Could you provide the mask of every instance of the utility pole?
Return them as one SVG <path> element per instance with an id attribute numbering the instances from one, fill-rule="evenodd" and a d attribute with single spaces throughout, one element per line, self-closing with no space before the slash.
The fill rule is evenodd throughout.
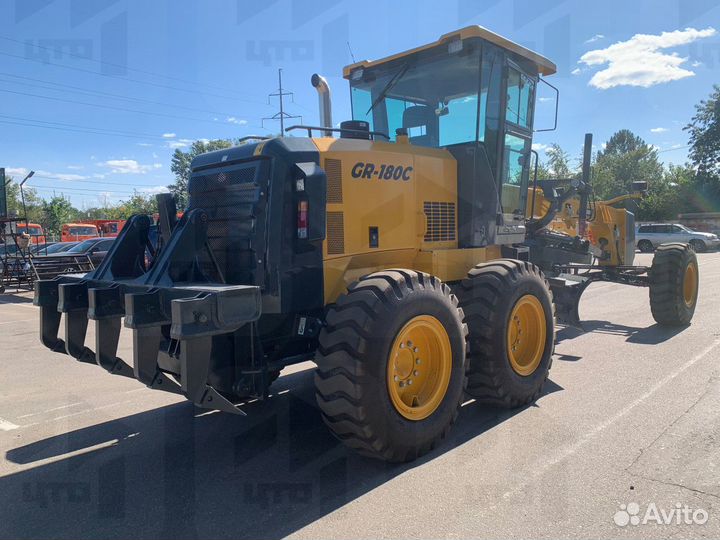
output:
<path id="1" fill-rule="evenodd" d="M 270 99 L 276 96 L 279 100 L 279 112 L 270 117 L 262 118 L 261 123 L 262 127 L 264 127 L 264 121 L 269 120 L 275 121 L 279 119 L 280 125 L 280 137 L 284 136 L 285 130 L 285 119 L 300 118 L 302 123 L 302 115 L 291 115 L 285 112 L 284 107 L 284 96 L 290 96 L 292 100 L 295 93 L 284 91 L 282 84 L 282 68 L 278 68 L 278 91 L 268 95 L 268 102 L 270 105 Z"/>
<path id="2" fill-rule="evenodd" d="M 31 178 L 35 173 L 32 169 L 23 180 L 19 184 L 21 195 L 23 211 L 24 212 L 26 228 L 26 233 L 29 233 L 29 222 L 27 214 L 25 199 L 24 194 L 24 189 L 23 187 L 27 180 Z"/>

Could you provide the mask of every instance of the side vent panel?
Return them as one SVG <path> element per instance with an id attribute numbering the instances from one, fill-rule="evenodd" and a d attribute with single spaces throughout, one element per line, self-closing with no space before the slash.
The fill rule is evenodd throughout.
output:
<path id="1" fill-rule="evenodd" d="M 344 212 L 327 212 L 327 251 L 328 255 L 337 255 L 345 253 L 344 242 Z"/>
<path id="2" fill-rule="evenodd" d="M 327 203 L 343 203 L 342 180 L 342 164 L 341 160 L 327 158 L 329 159 L 325 159 L 325 170 L 327 178 Z"/>
<path id="3" fill-rule="evenodd" d="M 454 241 L 456 238 L 456 205 L 452 202 L 430 202 L 426 201 L 424 204 L 424 212 L 427 217 L 427 229 L 424 238 L 425 243 L 426 242 Z"/>

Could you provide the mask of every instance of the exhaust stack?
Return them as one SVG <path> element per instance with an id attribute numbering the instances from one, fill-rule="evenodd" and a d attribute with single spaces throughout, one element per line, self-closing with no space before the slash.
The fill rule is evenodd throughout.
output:
<path id="1" fill-rule="evenodd" d="M 319 99 L 320 122 L 322 127 L 333 129 L 332 114 L 331 92 L 328 84 L 325 78 L 316 73 L 311 76 L 311 83 L 318 93 Z M 332 131 L 325 131 L 324 135 L 328 137 L 332 137 Z"/>

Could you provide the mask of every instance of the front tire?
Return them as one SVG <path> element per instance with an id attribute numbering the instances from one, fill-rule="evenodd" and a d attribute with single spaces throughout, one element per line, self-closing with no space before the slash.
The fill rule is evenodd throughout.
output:
<path id="1" fill-rule="evenodd" d="M 467 328 L 463 322 L 463 313 L 449 287 L 434 276 L 409 270 L 389 270 L 368 275 L 348 288 L 348 292 L 327 308 L 326 323 L 319 336 L 319 345 L 316 361 L 318 368 L 315 375 L 316 397 L 325 423 L 340 440 L 362 454 L 392 462 L 410 461 L 430 451 L 447 433 L 457 416 L 466 385 L 466 350 Z"/>
<path id="2" fill-rule="evenodd" d="M 554 347 L 554 310 L 550 288 L 540 269 L 531 263 L 510 259 L 503 259 L 475 266 L 458 287 L 458 294 L 469 332 L 469 354 L 470 368 L 467 393 L 481 403 L 508 408 L 523 406 L 536 400 L 541 393 L 551 366 Z"/>
<path id="3" fill-rule="evenodd" d="M 689 243 L 696 253 L 702 253 L 706 251 L 707 247 L 705 243 L 701 240 L 694 239 L 689 242 Z"/>
<path id="4" fill-rule="evenodd" d="M 654 319 L 659 324 L 669 326 L 681 326 L 688 325 L 691 321 L 696 307 L 699 290 L 699 275 L 696 251 L 687 244 L 679 243 L 671 243 L 659 246 L 653 260 L 649 273 L 649 291 L 651 311 Z"/>

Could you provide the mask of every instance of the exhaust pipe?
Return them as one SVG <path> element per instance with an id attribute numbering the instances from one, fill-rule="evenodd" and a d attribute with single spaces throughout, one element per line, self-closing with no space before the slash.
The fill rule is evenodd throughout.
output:
<path id="1" fill-rule="evenodd" d="M 325 78 L 316 73 L 311 76 L 311 83 L 318 93 L 319 99 L 320 122 L 322 127 L 333 129 L 332 114 L 331 92 L 328 84 Z M 333 135 L 332 131 L 325 131 L 324 134 L 328 137 L 332 137 Z"/>

